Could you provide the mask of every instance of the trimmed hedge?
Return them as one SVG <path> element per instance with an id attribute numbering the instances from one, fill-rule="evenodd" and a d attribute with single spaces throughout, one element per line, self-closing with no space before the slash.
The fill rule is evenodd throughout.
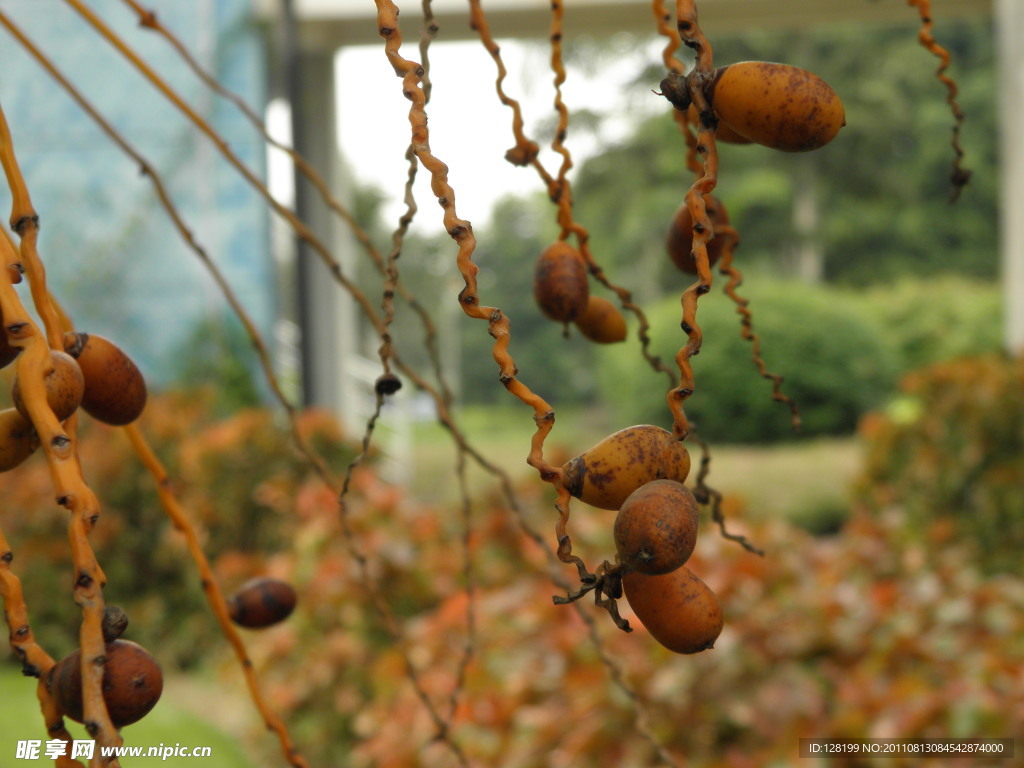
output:
<path id="1" fill-rule="evenodd" d="M 801 409 L 803 436 L 852 433 L 862 412 L 882 404 L 898 378 L 895 344 L 883 325 L 852 294 L 804 284 L 759 281 L 739 293 L 749 298 L 755 331 L 761 336 L 762 354 L 770 371 L 786 376 L 782 392 L 795 399 Z M 703 436 L 715 442 L 748 443 L 784 439 L 792 435 L 789 409 L 771 398 L 771 382 L 759 376 L 751 357 L 751 343 L 742 339 L 736 306 L 718 289 L 700 301 L 698 319 L 705 337 L 702 351 L 692 362 L 696 381 L 695 393 L 687 402 L 687 414 L 698 426 Z M 601 385 L 622 423 L 665 423 L 670 418 L 663 399 L 665 379 L 641 370 L 636 350 L 623 345 L 602 361 Z M 649 308 L 654 350 L 669 364 L 685 337 L 679 329 L 681 312 L 677 298 L 671 298 Z"/>

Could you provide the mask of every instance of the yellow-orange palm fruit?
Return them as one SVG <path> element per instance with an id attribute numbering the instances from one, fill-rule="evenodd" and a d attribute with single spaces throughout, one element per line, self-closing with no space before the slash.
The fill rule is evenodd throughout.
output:
<path id="1" fill-rule="evenodd" d="M 138 721 L 154 707 L 162 694 L 163 678 L 159 664 L 145 649 L 135 643 L 124 640 L 116 640 L 106 644 L 102 692 L 113 726 L 120 728 Z M 63 714 L 78 722 L 83 721 L 83 711 L 80 650 L 76 650 L 53 667 L 47 675 L 46 685 Z"/>
<path id="2" fill-rule="evenodd" d="M 682 654 L 691 654 L 712 648 L 723 627 L 723 614 L 718 600 L 709 587 L 685 566 L 665 574 L 653 575 L 633 571 L 624 573 L 622 581 L 625 597 L 639 620 L 656 640 L 671 651 Z"/>
<path id="3" fill-rule="evenodd" d="M 697 266 L 692 254 L 693 239 L 692 217 L 685 201 L 677 211 L 670 225 L 666 238 L 666 249 L 675 266 L 686 273 L 697 275 Z M 729 224 L 729 218 L 726 208 L 718 198 L 712 195 L 704 195 L 705 208 L 713 230 Z M 722 256 L 728 243 L 727 238 L 715 235 L 707 244 L 709 267 L 713 266 Z"/>
<path id="4" fill-rule="evenodd" d="M 621 561 L 626 568 L 647 574 L 661 574 L 673 571 L 687 562 L 695 547 L 698 528 L 698 504 L 693 494 L 679 482 L 664 479 L 650 482 L 637 489 L 625 500 L 614 522 L 614 538 Z"/>
<path id="5" fill-rule="evenodd" d="M 617 511 L 631 493 L 652 480 L 665 478 L 681 482 L 685 481 L 690 469 L 690 456 L 684 445 L 670 432 L 652 425 L 640 425 L 627 428 L 612 434 L 584 453 L 563 464 L 564 484 L 570 494 L 595 507 Z"/>
<path id="6" fill-rule="evenodd" d="M 768 62 L 753 62 L 747 61 L 729 65 L 716 70 L 710 83 L 709 94 L 715 114 L 737 133 L 762 145 L 788 152 L 808 151 L 822 147 L 834 138 L 845 123 L 845 112 L 839 96 L 824 80 L 812 73 L 794 66 Z"/>
<path id="7" fill-rule="evenodd" d="M 752 143 L 752 141 L 738 133 L 727 124 L 719 119 L 718 124 L 715 130 L 715 140 L 733 144 L 747 145 Z M 690 122 L 694 125 L 699 126 L 699 114 L 695 105 L 692 103 L 688 110 L 688 117 Z"/>
<path id="8" fill-rule="evenodd" d="M 0 411 L 0 472 L 7 471 L 21 464 L 38 447 L 38 441 L 30 422 L 14 408 L 10 408 Z"/>
<path id="9" fill-rule="evenodd" d="M 544 249 L 536 262 L 534 276 L 534 294 L 538 305 L 544 314 L 554 320 L 567 323 L 572 321 L 586 309 L 589 293 L 586 265 L 584 259 L 574 248 L 564 241 L 557 241 Z"/>
<path id="10" fill-rule="evenodd" d="M 83 374 L 77 362 L 66 353 L 51 349 L 50 354 L 53 367 L 44 380 L 48 403 L 58 420 L 62 422 L 75 412 L 82 401 L 85 385 Z M 26 419 L 30 418 L 23 401 L 19 379 L 15 377 L 12 389 L 12 399 L 15 407 Z"/>
<path id="11" fill-rule="evenodd" d="M 83 373 L 85 386 L 81 405 L 85 411 L 98 420 L 111 425 L 122 426 L 133 422 L 143 411 L 147 398 L 147 391 L 144 378 L 134 362 L 117 346 L 105 338 L 95 334 L 79 333 L 67 333 L 64 337 L 65 350 L 76 359 Z"/>
<path id="12" fill-rule="evenodd" d="M 627 328 L 625 320 L 621 312 L 615 307 L 613 303 L 602 297 L 590 295 L 585 310 L 573 322 L 585 337 L 598 343 L 614 343 L 624 341 L 627 335 Z"/>

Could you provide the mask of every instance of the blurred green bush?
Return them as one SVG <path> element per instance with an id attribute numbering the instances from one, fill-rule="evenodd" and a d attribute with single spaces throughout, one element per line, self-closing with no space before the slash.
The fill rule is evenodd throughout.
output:
<path id="1" fill-rule="evenodd" d="M 931 366 L 906 376 L 901 386 L 902 396 L 894 400 L 886 411 L 866 417 L 860 429 L 865 441 L 865 469 L 857 484 L 857 498 L 876 512 L 895 506 L 905 509 L 912 526 L 921 529 L 943 519 L 954 521 L 958 536 L 974 541 L 983 553 L 982 562 L 988 570 L 1019 570 L 1020 552 L 1024 545 L 1024 360 L 992 355 L 959 359 Z"/>
<path id="2" fill-rule="evenodd" d="M 895 381 L 896 364 L 893 344 L 882 325 L 848 294 L 819 286 L 756 280 L 739 292 L 750 299 L 754 328 L 762 339 L 762 355 L 771 371 L 787 376 L 782 391 L 797 401 L 802 415 L 802 434 L 809 436 L 852 432 L 861 413 L 880 404 Z M 741 338 L 736 305 L 718 290 L 700 301 L 698 319 L 705 340 L 699 356 L 692 360 L 696 384 L 695 393 L 686 403 L 687 413 L 705 438 L 713 442 L 746 443 L 783 439 L 791 435 L 789 409 L 771 399 L 771 383 L 759 375 L 751 359 L 751 344 Z M 669 416 L 664 402 L 665 380 L 639 370 L 636 350 L 624 344 L 608 357 L 601 375 L 601 385 L 623 423 L 665 423 Z M 675 297 L 650 308 L 650 320 L 654 329 L 673 329 L 673 333 L 653 335 L 655 351 L 674 368 L 673 356 L 686 337 L 678 329 L 682 313 Z"/>
<path id="3" fill-rule="evenodd" d="M 851 434 L 863 413 L 882 406 L 894 390 L 901 374 L 917 366 L 972 351 L 1000 349 L 1000 301 L 997 286 L 960 280 L 908 281 L 859 292 L 822 285 L 767 280 L 755 275 L 737 291 L 750 301 L 754 329 L 761 338 L 762 354 L 769 371 L 785 376 L 782 392 L 797 401 L 802 417 L 801 436 Z M 741 338 L 736 306 L 720 292 L 725 278 L 718 276 L 714 292 L 700 301 L 698 317 L 705 343 L 693 363 L 697 391 L 687 402 L 687 412 L 707 439 L 719 443 L 752 443 L 792 438 L 788 408 L 771 399 L 771 383 L 759 376 L 751 358 L 752 345 Z M 643 367 L 633 344 L 623 344 L 599 358 L 599 386 L 605 401 L 611 403 L 620 423 L 652 423 L 667 426 L 668 412 L 664 402 L 665 379 Z M 678 328 L 681 312 L 677 298 L 670 298 L 648 308 L 654 349 L 674 370 L 673 357 L 685 338 Z"/>

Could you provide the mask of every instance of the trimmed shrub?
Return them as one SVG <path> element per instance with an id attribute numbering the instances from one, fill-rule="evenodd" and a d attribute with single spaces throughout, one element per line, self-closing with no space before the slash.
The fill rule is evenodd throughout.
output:
<path id="1" fill-rule="evenodd" d="M 903 394 L 884 412 L 867 416 L 860 427 L 866 443 L 865 469 L 857 485 L 857 498 L 876 512 L 895 506 L 905 509 L 911 525 L 920 530 L 938 520 L 954 521 L 959 537 L 975 541 L 983 554 L 982 563 L 990 570 L 1019 569 L 1020 550 L 1024 547 L 1024 496 L 1021 492 L 1024 475 L 1024 360 L 994 355 L 944 362 L 906 376 L 901 387 Z"/>
<path id="2" fill-rule="evenodd" d="M 883 325 L 850 294 L 818 286 L 762 281 L 739 292 L 750 299 L 754 328 L 762 340 L 762 354 L 770 371 L 786 376 L 782 391 L 800 405 L 803 436 L 853 433 L 861 413 L 880 405 L 896 382 L 897 366 L 893 340 Z M 700 355 L 692 360 L 696 381 L 695 393 L 687 402 L 687 415 L 697 424 L 703 436 L 715 442 L 743 443 L 785 439 L 792 436 L 789 409 L 771 398 L 771 383 L 759 375 L 751 359 L 751 344 L 741 338 L 736 306 L 718 290 L 701 300 L 698 318 L 705 340 Z M 665 379 L 639 366 L 636 349 L 622 345 L 602 360 L 600 379 L 605 398 L 614 403 L 621 424 L 650 423 L 666 426 L 670 417 L 663 398 Z M 671 298 L 649 308 L 654 350 L 669 364 L 686 337 L 678 330 L 681 312 L 677 298 Z"/>

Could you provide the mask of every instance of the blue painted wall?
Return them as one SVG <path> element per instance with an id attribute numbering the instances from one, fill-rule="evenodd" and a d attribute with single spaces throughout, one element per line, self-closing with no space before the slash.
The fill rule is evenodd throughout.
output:
<path id="1" fill-rule="evenodd" d="M 139 363 L 155 386 L 174 377 L 171 353 L 204 317 L 220 317 L 227 308 L 212 280 L 176 232 L 156 198 L 151 183 L 5 30 L 0 29 L 0 99 L 11 126 L 16 151 L 42 223 L 40 246 L 52 289 L 79 327 L 117 340 Z M 275 309 L 274 267 L 269 247 L 267 207 L 245 181 L 223 161 L 211 142 L 198 132 L 69 6 L 59 0 L 0 0 L 0 6 L 162 175 L 195 236 L 223 270 L 266 337 L 272 332 Z M 249 0 L 144 0 L 220 81 L 260 109 L 265 99 L 265 54 L 261 32 L 252 20 Z M 265 150 L 259 136 L 231 104 L 210 93 L 159 35 L 139 28 L 135 14 L 121 0 L 94 0 L 89 5 L 225 137 L 234 151 L 261 179 L 265 174 Z M 0 212 L 6 221 L 10 210 L 10 195 L 3 183 L 0 187 Z"/>

